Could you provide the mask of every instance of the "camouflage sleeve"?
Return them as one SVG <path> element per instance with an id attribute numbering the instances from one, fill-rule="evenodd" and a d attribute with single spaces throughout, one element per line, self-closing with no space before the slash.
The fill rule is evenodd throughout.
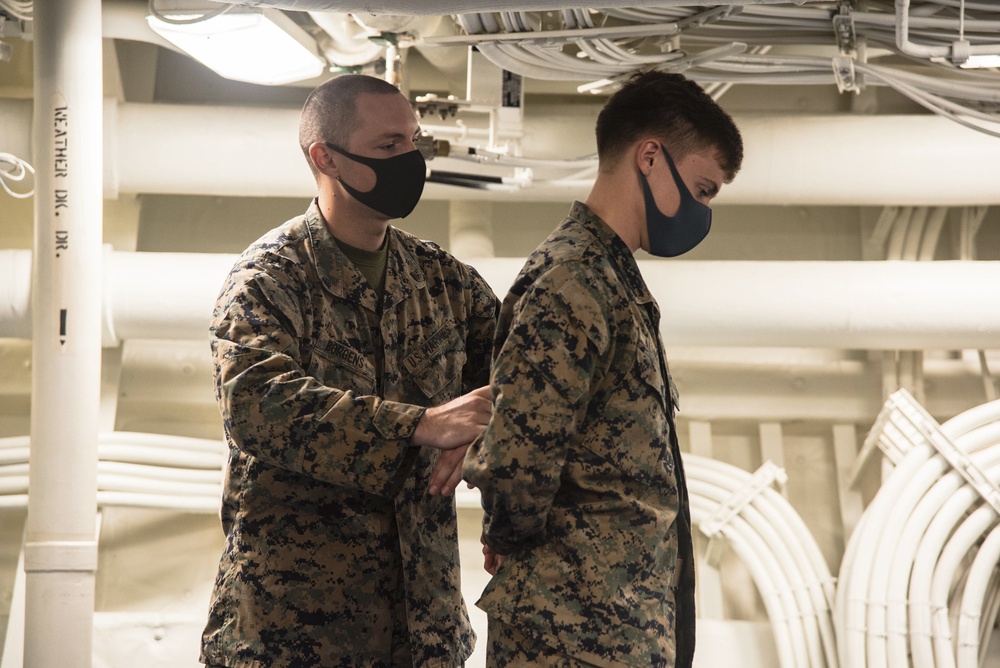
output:
<path id="1" fill-rule="evenodd" d="M 384 400 L 322 385 L 302 368 L 298 334 L 303 326 L 296 285 L 276 273 L 256 272 L 245 278 L 229 279 L 217 303 L 212 328 L 212 351 L 215 367 L 217 395 L 226 431 L 232 442 L 244 452 L 267 463 L 337 485 L 359 489 L 369 493 L 391 496 L 400 482 L 396 474 L 412 460 L 407 457 L 409 439 L 425 408 Z"/>
<path id="2" fill-rule="evenodd" d="M 470 282 L 471 306 L 469 314 L 466 342 L 467 360 L 463 373 L 463 392 L 468 392 L 488 384 L 490 379 L 490 363 L 499 307 L 499 302 L 489 285 L 474 268 L 470 267 Z"/>
<path id="3" fill-rule="evenodd" d="M 548 513 L 558 489 L 570 442 L 584 417 L 596 363 L 608 350 L 607 320 L 593 294 L 581 280 L 568 275 L 560 266 L 539 278 L 516 304 L 507 335 L 494 362 L 491 383 L 495 400 L 494 415 L 483 435 L 470 449 L 464 471 L 466 480 L 480 489 L 485 516 L 483 537 L 488 546 L 500 554 L 511 554 L 542 539 Z"/>

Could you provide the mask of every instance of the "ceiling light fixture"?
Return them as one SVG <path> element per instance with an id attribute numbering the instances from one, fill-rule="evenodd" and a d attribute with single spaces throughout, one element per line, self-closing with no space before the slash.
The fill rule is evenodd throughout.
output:
<path id="1" fill-rule="evenodd" d="M 210 4 L 209 9 L 176 8 L 155 10 L 151 4 L 147 22 L 152 30 L 224 78 L 261 85 L 280 85 L 313 78 L 322 74 L 326 66 L 325 60 L 319 55 L 316 43 L 308 33 L 281 11 L 270 9 L 235 7 L 222 13 L 210 9 L 219 6 Z"/>
<path id="2" fill-rule="evenodd" d="M 960 67 L 964 69 L 989 68 L 1000 68 L 1000 54 L 992 55 L 971 55 Z"/>

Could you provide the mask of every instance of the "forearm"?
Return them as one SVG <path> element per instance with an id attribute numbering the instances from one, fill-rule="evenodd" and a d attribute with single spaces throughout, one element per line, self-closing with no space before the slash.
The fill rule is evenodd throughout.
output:
<path id="1" fill-rule="evenodd" d="M 558 489 L 566 455 L 568 417 L 563 417 L 515 410 L 501 401 L 490 425 L 481 438 L 473 444 L 467 457 L 464 472 L 465 479 L 480 490 L 484 512 L 484 542 L 497 553 L 506 555 L 535 544 L 543 539 L 548 515 Z"/>
<path id="2" fill-rule="evenodd" d="M 408 465 L 407 452 L 412 434 L 424 412 L 423 407 L 359 395 L 351 391 L 327 387 L 305 374 L 286 358 L 266 351 L 244 351 L 238 357 L 238 361 L 216 366 L 219 377 L 219 400 L 229 438 L 237 448 L 262 461 L 330 483 L 388 496 L 393 494 L 392 484 L 401 468 Z M 213 348 L 225 347 L 228 343 L 216 341 Z"/>

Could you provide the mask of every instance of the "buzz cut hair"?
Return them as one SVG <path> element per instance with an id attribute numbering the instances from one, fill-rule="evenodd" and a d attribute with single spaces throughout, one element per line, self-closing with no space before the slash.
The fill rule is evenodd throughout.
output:
<path id="1" fill-rule="evenodd" d="M 679 74 L 654 70 L 639 70 L 627 78 L 616 92 L 612 94 L 599 114 L 596 125 L 596 135 L 599 163 L 603 169 L 613 168 L 634 143 L 648 137 L 655 137 L 661 141 L 676 161 L 695 151 L 714 150 L 724 172 L 726 184 L 731 182 L 740 169 L 743 157 L 743 145 L 740 133 L 731 117 L 696 83 Z"/>
<path id="2" fill-rule="evenodd" d="M 328 142 L 346 148 L 351 135 L 361 123 L 357 113 L 357 99 L 360 95 L 368 93 L 379 94 L 402 94 L 393 84 L 379 78 L 358 74 L 349 74 L 335 77 L 323 83 L 312 91 L 305 102 L 300 115 L 299 130 L 299 144 L 314 176 L 318 178 L 318 172 L 309 155 L 309 147 L 314 143 Z"/>

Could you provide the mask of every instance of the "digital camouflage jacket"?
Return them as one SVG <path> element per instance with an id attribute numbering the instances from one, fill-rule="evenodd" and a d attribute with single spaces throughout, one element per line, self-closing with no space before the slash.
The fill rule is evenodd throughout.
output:
<path id="1" fill-rule="evenodd" d="M 230 449 L 222 509 L 226 539 L 203 639 L 201 661 L 236 668 L 393 666 L 393 614 L 397 618 L 396 638 L 410 638 L 414 667 L 459 666 L 471 653 L 474 640 L 461 592 L 454 499 L 426 493 L 437 450 L 407 446 L 424 407 L 441 404 L 488 382 L 488 363 L 498 302 L 480 275 L 436 246 L 389 226 L 384 304 L 338 247 L 314 202 L 307 213 L 264 235 L 241 256 L 224 282 L 211 327 L 217 396 Z"/>
<path id="2" fill-rule="evenodd" d="M 492 383 L 495 405 L 491 423 L 466 456 L 465 477 L 482 491 L 485 543 L 507 557 L 477 604 L 489 614 L 528 630 L 560 652 L 600 666 L 690 666 L 694 642 L 694 577 L 687 495 L 673 421 L 676 397 L 659 338 L 659 311 L 625 242 L 582 203 L 576 202 L 567 220 L 531 255 L 503 303 L 494 349 Z"/>

